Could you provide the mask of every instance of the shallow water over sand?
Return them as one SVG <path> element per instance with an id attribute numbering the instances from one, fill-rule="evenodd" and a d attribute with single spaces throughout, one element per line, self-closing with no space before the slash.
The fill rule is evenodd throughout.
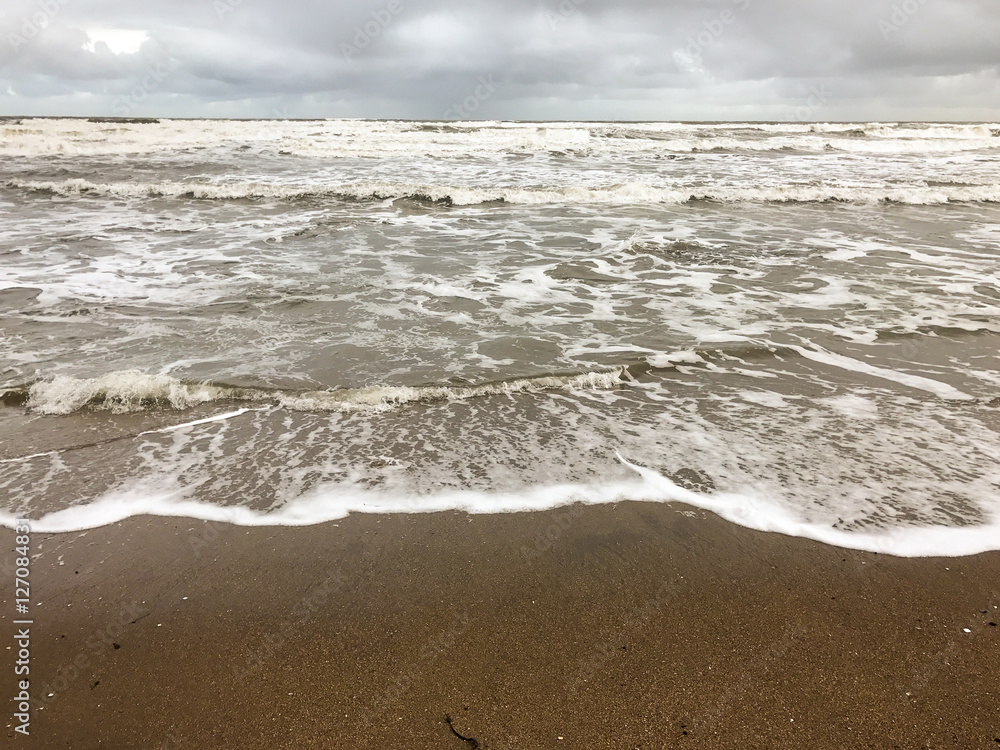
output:
<path id="1" fill-rule="evenodd" d="M 0 124 L 0 329 L 3 335 L 0 506 L 7 514 L 41 516 L 74 506 L 91 510 L 50 520 L 54 529 L 95 525 L 139 511 L 205 515 L 239 507 L 245 522 L 304 523 L 356 510 L 526 510 L 579 500 L 684 499 L 749 525 L 908 555 L 999 548 L 1000 493 L 1000 219 L 996 125 L 903 125 L 457 124 L 340 121 L 301 123 L 167 122 L 145 125 L 29 120 Z M 964 529 L 946 539 L 926 529 Z"/>

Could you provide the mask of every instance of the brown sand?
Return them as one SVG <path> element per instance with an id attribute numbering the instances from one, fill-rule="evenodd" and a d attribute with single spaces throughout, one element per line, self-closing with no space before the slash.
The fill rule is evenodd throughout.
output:
<path id="1" fill-rule="evenodd" d="M 318 527 L 248 529 L 186 520 L 138 518 L 89 533 L 35 536 L 33 657 L 32 692 L 37 700 L 29 739 L 16 735 L 8 718 L 4 746 L 30 748 L 455 748 L 473 748 L 455 734 L 476 739 L 480 748 L 762 748 L 987 748 L 1000 749 L 1000 553 L 957 559 L 908 560 L 838 549 L 799 539 L 748 531 L 682 506 L 624 503 L 522 515 L 358 516 Z M 13 651 L 6 650 L 0 685 L 13 690 Z M 11 592 L 4 588 L 4 631 L 13 631 Z"/>

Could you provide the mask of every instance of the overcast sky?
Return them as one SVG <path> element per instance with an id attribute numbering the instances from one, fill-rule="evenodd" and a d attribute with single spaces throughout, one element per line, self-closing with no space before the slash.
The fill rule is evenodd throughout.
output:
<path id="1" fill-rule="evenodd" d="M 1000 0 L 636 0 L 626 3 L 600 0 L 91 0 L 3 0 L 0 15 L 0 115 L 428 118 L 432 119 L 865 120 L 1000 120 Z"/>

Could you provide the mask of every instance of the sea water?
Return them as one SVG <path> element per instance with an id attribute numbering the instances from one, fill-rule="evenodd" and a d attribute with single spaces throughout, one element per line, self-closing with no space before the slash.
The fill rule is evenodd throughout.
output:
<path id="1" fill-rule="evenodd" d="M 582 123 L 165 120 L 147 122 L 27 119 L 0 121 L 0 522 L 30 516 L 40 531 L 95 527 L 137 514 L 179 515 L 249 524 L 311 524 L 358 512 L 533 511 L 576 502 L 683 501 L 744 525 L 902 555 L 970 554 L 1000 545 L 1000 124 Z"/>

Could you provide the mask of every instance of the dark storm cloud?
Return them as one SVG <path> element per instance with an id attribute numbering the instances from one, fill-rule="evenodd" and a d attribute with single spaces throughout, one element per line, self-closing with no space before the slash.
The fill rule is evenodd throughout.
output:
<path id="1" fill-rule="evenodd" d="M 794 119 L 808 110 L 809 119 L 995 119 L 1000 95 L 995 40 L 1000 37 L 1000 5 L 993 0 L 679 0 L 622 4 L 603 0 L 471 0 L 458 4 L 434 0 L 151 0 L 6 0 L 0 15 L 0 113 L 272 116 L 469 117 L 557 119 Z"/>

